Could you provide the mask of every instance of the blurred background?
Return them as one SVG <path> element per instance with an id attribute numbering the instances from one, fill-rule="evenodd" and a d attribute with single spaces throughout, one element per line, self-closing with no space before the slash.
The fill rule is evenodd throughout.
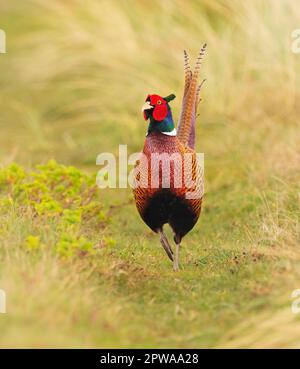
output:
<path id="1" fill-rule="evenodd" d="M 187 49 L 194 58 L 204 42 L 208 43 L 208 54 L 203 64 L 202 76 L 208 79 L 203 92 L 199 134 L 199 150 L 204 146 L 200 138 L 215 130 L 214 143 L 219 141 L 219 128 L 226 126 L 228 130 L 236 124 L 235 137 L 221 137 L 229 145 L 235 145 L 237 134 L 245 144 L 254 139 L 263 146 L 268 144 L 263 140 L 265 135 L 274 136 L 274 125 L 277 132 L 284 130 L 286 135 L 297 118 L 299 111 L 299 56 L 291 52 L 291 32 L 299 26 L 297 1 L 234 1 L 137 1 L 123 0 L 53 1 L 49 2 L 30 0 L 22 3 L 17 1 L 0 2 L 0 23 L 7 35 L 7 54 L 0 57 L 1 75 L 1 130 L 0 154 L 3 161 L 12 158 L 25 163 L 37 162 L 53 156 L 63 162 L 94 166 L 97 153 L 107 150 L 114 150 L 119 143 L 127 143 L 132 151 L 140 150 L 143 135 L 146 128 L 140 113 L 140 107 L 149 92 L 165 95 L 174 92 L 178 98 L 173 104 L 174 116 L 178 116 L 183 82 L 182 61 L 183 49 Z M 272 145 L 264 149 L 281 151 Z"/>
<path id="2" fill-rule="evenodd" d="M 30 287 L 32 300 L 48 295 L 44 305 L 37 307 L 33 303 L 14 309 L 7 321 L 2 320 L 1 346 L 37 347 L 56 346 L 97 347 L 161 347 L 272 346 L 298 347 L 300 341 L 299 330 L 290 311 L 290 293 L 300 285 L 298 255 L 299 237 L 300 83 L 300 54 L 292 53 L 292 31 L 300 27 L 298 0 L 163 0 L 80 0 L 22 1 L 13 0 L 0 3 L 0 29 L 6 30 L 7 54 L 0 54 L 0 156 L 1 166 L 16 162 L 27 168 L 54 158 L 60 163 L 72 165 L 86 172 L 96 173 L 95 156 L 104 151 L 118 153 L 118 144 L 127 144 L 129 153 L 142 149 L 146 128 L 140 109 L 148 92 L 164 96 L 174 92 L 178 98 L 172 102 L 173 116 L 178 118 L 183 88 L 183 49 L 189 50 L 192 64 L 201 46 L 206 42 L 208 46 L 201 73 L 207 80 L 203 88 L 197 131 L 197 152 L 205 152 L 206 190 L 207 194 L 202 220 L 186 243 L 184 263 L 188 269 L 178 277 L 178 290 L 171 294 L 174 278 L 170 266 L 156 247 L 157 240 L 143 225 L 135 212 L 130 190 L 123 190 L 111 196 L 109 191 L 103 200 L 110 206 L 123 206 L 113 213 L 110 233 L 116 241 L 115 251 L 105 251 L 96 275 L 77 278 L 79 266 L 59 277 L 41 261 L 36 265 L 16 252 L 16 264 L 27 270 L 36 271 L 42 283 L 37 291 L 30 281 L 21 288 L 23 277 L 16 268 L 11 279 L 6 276 L 2 283 L 14 290 L 15 302 L 20 306 Z M 70 275 L 83 286 L 79 293 L 74 284 L 60 291 L 57 278 L 68 286 Z M 50 295 L 54 306 L 49 311 L 46 307 Z M 71 319 L 68 303 L 74 299 Z M 58 333 L 57 328 L 61 323 L 66 331 Z M 45 329 L 50 329 L 47 337 L 40 338 Z M 97 302 L 101 305 L 101 314 L 97 312 Z"/>

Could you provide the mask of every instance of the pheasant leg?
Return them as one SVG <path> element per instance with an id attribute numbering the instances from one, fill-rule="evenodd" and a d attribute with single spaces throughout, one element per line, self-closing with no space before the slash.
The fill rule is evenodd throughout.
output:
<path id="1" fill-rule="evenodd" d="M 180 244 L 178 243 L 176 243 L 175 253 L 175 257 L 173 261 L 173 270 L 175 271 L 179 271 L 179 252 Z"/>
<path id="2" fill-rule="evenodd" d="M 169 243 L 167 238 L 162 229 L 159 230 L 160 237 L 160 241 L 162 245 L 170 260 L 173 261 L 173 252 L 171 247 Z"/>

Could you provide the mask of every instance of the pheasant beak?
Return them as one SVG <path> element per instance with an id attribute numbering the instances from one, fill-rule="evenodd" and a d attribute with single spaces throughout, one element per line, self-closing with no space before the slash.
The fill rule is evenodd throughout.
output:
<path id="1" fill-rule="evenodd" d="M 146 110 L 152 109 L 153 107 L 150 103 L 149 101 L 146 101 L 142 107 L 142 112 L 144 112 Z"/>

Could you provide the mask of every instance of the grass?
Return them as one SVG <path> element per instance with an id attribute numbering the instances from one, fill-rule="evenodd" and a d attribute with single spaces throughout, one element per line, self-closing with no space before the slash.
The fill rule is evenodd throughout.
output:
<path id="1" fill-rule="evenodd" d="M 0 54 L 0 125 L 2 133 L 0 140 L 1 175 L 7 181 L 7 166 L 16 161 L 25 173 L 22 182 L 31 183 L 37 164 L 45 164 L 51 159 L 80 169 L 73 169 L 90 189 L 97 170 L 95 162 L 98 153 L 106 151 L 117 153 L 119 144 L 128 144 L 129 153 L 141 150 L 146 128 L 139 109 L 149 91 L 166 95 L 173 92 L 178 96 L 172 104 L 175 117 L 179 114 L 182 85 L 182 49 L 187 48 L 194 56 L 205 41 L 209 45 L 201 74 L 208 79 L 204 89 L 197 134 L 197 150 L 205 153 L 206 194 L 203 213 L 197 227 L 184 239 L 181 255 L 182 271 L 175 275 L 156 237 L 138 218 L 130 189 L 99 190 L 93 195 L 103 214 L 99 225 L 97 214 L 84 221 L 77 215 L 85 211 L 79 203 L 85 192 L 69 193 L 72 205 L 66 206 L 65 197 L 59 197 L 48 182 L 44 183 L 51 198 L 62 206 L 48 218 L 48 204 L 37 217 L 35 205 L 40 199 L 19 198 L 11 188 L 1 186 L 0 237 L 0 287 L 7 292 L 7 315 L 0 315 L 0 347 L 300 347 L 299 317 L 291 313 L 291 292 L 299 286 L 299 181 L 299 80 L 300 76 L 299 57 L 290 51 L 290 33 L 297 27 L 297 1 L 188 1 L 156 1 L 151 4 L 141 1 L 72 1 L 66 2 L 32 0 L 22 4 L 15 2 L 0 5 L 0 27 L 7 32 L 7 54 Z M 65 241 L 64 233 L 74 237 Z M 60 252 L 65 246 L 69 253 Z"/>

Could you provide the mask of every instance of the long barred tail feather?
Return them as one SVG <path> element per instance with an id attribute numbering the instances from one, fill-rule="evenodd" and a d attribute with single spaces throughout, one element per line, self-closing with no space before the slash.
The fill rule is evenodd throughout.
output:
<path id="1" fill-rule="evenodd" d="M 199 85 L 197 89 L 196 98 L 196 105 L 195 103 L 196 112 L 197 114 L 197 109 L 201 100 L 200 96 L 200 92 L 203 85 L 206 81 L 206 79 L 203 79 L 201 83 Z"/>
<path id="2" fill-rule="evenodd" d="M 192 72 L 190 66 L 189 56 L 186 50 L 184 50 L 184 66 L 185 80 L 184 91 L 184 95 L 185 97 L 187 93 L 189 88 L 192 77 Z"/>
<path id="3" fill-rule="evenodd" d="M 178 125 L 178 131 L 177 135 L 179 139 L 184 145 L 189 147 L 194 148 L 195 144 L 195 124 L 197 113 L 197 109 L 199 101 L 199 96 L 201 88 L 205 80 L 202 81 L 200 85 L 198 85 L 198 79 L 203 57 L 205 53 L 206 44 L 204 44 L 199 53 L 196 62 L 195 68 L 192 74 L 189 64 L 189 59 L 188 55 L 186 51 L 184 51 L 184 62 L 185 78 L 184 95 L 183 97 L 181 113 Z"/>

